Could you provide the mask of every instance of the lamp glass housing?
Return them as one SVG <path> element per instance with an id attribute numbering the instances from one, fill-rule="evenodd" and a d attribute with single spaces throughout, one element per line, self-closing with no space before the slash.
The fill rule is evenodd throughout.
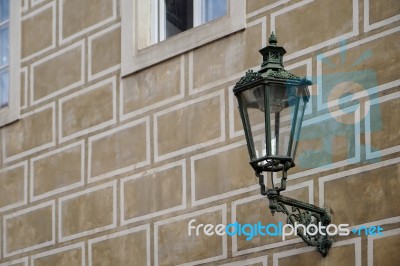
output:
<path id="1" fill-rule="evenodd" d="M 294 165 L 294 161 L 306 104 L 308 100 L 308 88 L 297 81 L 292 82 L 288 81 L 279 81 L 267 79 L 264 79 L 247 85 L 242 88 L 238 87 L 235 93 L 237 97 L 247 142 L 248 149 L 252 166 L 257 170 L 268 171 L 281 171 L 285 162 L 289 162 Z"/>

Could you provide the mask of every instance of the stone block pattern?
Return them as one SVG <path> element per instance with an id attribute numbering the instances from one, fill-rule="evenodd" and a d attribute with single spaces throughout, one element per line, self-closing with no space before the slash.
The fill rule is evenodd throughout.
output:
<path id="1" fill-rule="evenodd" d="M 47 57 L 35 62 L 31 65 L 31 102 L 39 102 L 77 86 L 81 85 L 84 78 L 84 68 L 83 61 L 85 56 L 84 53 L 84 42 L 78 42 L 71 46 L 52 54 Z"/>
<path id="2" fill-rule="evenodd" d="M 286 224 L 286 216 L 280 213 L 276 213 L 274 216 L 270 215 L 266 215 L 266 201 L 262 196 L 257 195 L 237 200 L 233 204 L 233 208 L 236 213 L 236 221 L 241 224 L 256 224 L 261 221 L 265 224 L 277 224 L 279 223 Z M 250 253 L 255 249 L 259 247 L 266 249 L 273 248 L 284 244 L 281 236 L 273 236 L 267 237 L 259 235 L 246 240 L 246 235 L 236 236 L 236 244 L 232 246 L 234 254 L 246 254 Z M 309 201 L 312 183 L 309 182 L 296 189 L 285 192 L 283 195 L 297 199 L 306 202 L 313 203 Z M 293 243 L 297 241 L 297 237 L 293 236 L 288 237 L 285 241 Z M 274 230 L 270 231 L 274 233 Z"/>
<path id="3" fill-rule="evenodd" d="M 85 260 L 85 253 L 84 242 L 71 245 L 37 254 L 31 257 L 31 263 L 35 265 L 45 266 L 47 265 L 74 266 L 78 266 L 82 265 Z"/>
<path id="4" fill-rule="evenodd" d="M 179 105 L 161 112 L 155 114 L 155 139 L 156 143 L 155 154 L 160 157 L 169 157 L 176 153 L 182 153 L 186 148 L 198 145 L 206 145 L 212 141 L 220 139 L 224 137 L 224 122 L 222 119 L 224 116 L 223 99 L 222 90 L 217 94 L 211 94 L 204 98 L 194 101 L 189 101 L 187 105 Z"/>
<path id="5" fill-rule="evenodd" d="M 381 22 L 392 18 L 398 16 L 400 12 L 400 8 L 398 4 L 395 0 L 385 0 L 381 1 L 375 0 L 369 0 L 366 2 L 370 5 L 367 7 L 369 7 L 367 11 L 369 15 L 369 23 L 372 24 Z M 388 21 L 390 22 L 388 23 L 392 22 L 394 21 Z"/>
<path id="6" fill-rule="evenodd" d="M 306 265 L 323 263 L 326 265 L 355 265 L 360 262 L 356 254 L 359 254 L 361 251 L 356 244 L 349 244 L 343 245 L 337 247 L 333 247 L 330 251 L 330 256 L 324 258 L 319 254 L 315 252 L 299 252 L 299 254 L 293 250 L 294 252 L 291 254 L 290 250 L 287 254 L 279 253 L 273 261 L 277 261 L 278 265 L 284 265 L 286 266 L 293 265 L 293 261 L 296 261 L 296 265 Z M 342 244 L 339 241 L 338 244 Z"/>
<path id="7" fill-rule="evenodd" d="M 93 36 L 89 41 L 90 48 L 89 49 L 89 57 L 88 61 L 89 65 L 89 79 L 93 79 L 96 77 L 100 77 L 106 73 L 111 71 L 118 70 L 120 66 L 121 58 L 120 48 L 121 46 L 121 29 L 119 24 L 117 24 L 100 32 Z"/>
<path id="8" fill-rule="evenodd" d="M 121 38 L 124 26 L 121 17 L 123 0 L 21 0 L 21 115 L 19 120 L 0 129 L 0 266 L 167 265 L 260 265 L 264 266 L 303 265 L 399 265 L 400 213 L 398 192 L 400 188 L 400 78 L 400 41 L 400 6 L 396 0 L 246 0 L 246 29 L 121 77 Z M 286 217 L 279 213 L 272 217 L 266 199 L 259 194 L 258 182 L 250 165 L 244 135 L 232 87 L 248 68 L 259 68 L 262 59 L 258 50 L 265 46 L 271 31 L 275 31 L 279 44 L 286 48 L 285 65 L 290 72 L 312 79 L 311 96 L 297 150 L 296 167 L 290 170 L 286 196 L 331 209 L 333 224 L 347 223 L 355 227 L 372 224 L 384 227 L 384 235 L 375 237 L 351 234 L 347 237 L 336 237 L 329 255 L 324 258 L 294 235 L 282 241 L 281 237 L 256 236 L 248 241 L 245 236 L 208 236 L 203 233 L 188 235 L 188 222 L 195 218 L 195 224 L 259 223 L 286 223 Z M 138 44 L 150 41 L 137 39 Z M 258 125 L 257 134 L 263 130 Z"/>
<path id="9" fill-rule="evenodd" d="M 26 189 L 27 183 L 27 163 L 22 163 L 14 166 L 5 168 L 0 171 L 0 209 L 3 210 L 25 204 L 27 201 Z"/>
<path id="10" fill-rule="evenodd" d="M 110 0 L 103 1 L 95 0 L 83 1 L 75 0 L 62 0 L 60 4 L 60 22 L 62 26 L 60 28 L 60 41 L 67 41 L 75 36 L 80 35 L 94 28 L 100 27 L 106 23 L 115 19 L 116 13 L 116 0 Z"/>
<path id="11" fill-rule="evenodd" d="M 31 154 L 39 150 L 43 150 L 47 147 L 54 146 L 55 138 L 55 125 L 54 104 L 50 104 L 28 113 L 24 114 L 19 123 L 12 124 L 2 130 L 3 150 L 3 160 L 8 161 L 29 154 Z"/>
<path id="12" fill-rule="evenodd" d="M 143 70 L 135 74 L 123 79 L 123 87 L 121 90 L 122 98 L 121 103 L 123 106 L 122 113 L 127 116 L 130 114 L 137 114 L 139 111 L 148 109 L 149 106 L 155 106 L 167 103 L 182 97 L 183 86 L 183 82 L 181 77 L 184 70 L 183 67 L 182 58 L 178 57 L 161 63 L 149 69 Z M 143 90 L 144 87 L 148 89 Z"/>
<path id="13" fill-rule="evenodd" d="M 144 226 L 122 231 L 115 234 L 107 235 L 89 240 L 89 260 L 91 265 L 114 265 L 118 266 L 131 265 L 148 265 L 150 258 L 150 250 L 149 245 L 150 241 L 149 228 L 148 226 Z"/>
<path id="14" fill-rule="evenodd" d="M 59 234 L 60 239 L 64 241 L 85 235 L 115 227 L 116 219 L 116 199 L 115 195 L 116 191 L 116 186 L 115 182 L 104 184 L 100 186 L 73 194 L 60 198 L 59 205 L 60 210 L 58 220 L 60 229 Z"/>
<path id="15" fill-rule="evenodd" d="M 392 165 L 382 169 L 378 169 L 355 174 L 342 179 L 337 179 L 324 183 L 325 188 L 325 202 L 331 202 L 331 207 L 338 210 L 335 213 L 335 220 L 339 223 L 348 223 L 352 225 L 363 224 L 373 220 L 381 220 L 399 215 L 400 210 L 393 208 L 389 205 L 382 205 L 367 195 L 378 193 L 383 193 L 380 191 L 388 191 L 385 195 L 385 200 L 394 204 L 400 204 L 399 199 L 394 192 L 400 185 L 398 178 L 400 173 L 399 165 Z M 349 211 L 355 207 L 353 206 L 358 206 L 362 204 L 368 205 L 368 212 Z M 350 207 L 345 209 L 339 208 L 339 205 L 345 203 Z M 334 202 L 332 199 L 336 199 Z"/>
<path id="16" fill-rule="evenodd" d="M 387 232 L 385 237 L 380 238 L 376 239 L 369 239 L 369 247 L 373 248 L 370 249 L 368 254 L 370 259 L 375 265 L 388 264 L 397 264 L 399 260 L 396 253 L 395 247 L 399 245 L 400 239 L 400 230 L 397 229 Z"/>
<path id="17" fill-rule="evenodd" d="M 54 2 L 46 5 L 27 16 L 25 18 L 22 23 L 22 58 L 28 58 L 33 56 L 47 51 L 55 46 L 55 28 L 56 22 L 54 21 L 56 17 L 54 12 L 56 12 Z"/>
<path id="18" fill-rule="evenodd" d="M 3 243 L 4 244 L 3 248 L 4 256 L 9 256 L 27 251 L 54 244 L 55 240 L 55 221 L 54 216 L 55 210 L 54 201 L 50 201 L 50 202 L 35 206 L 7 215 L 3 216 L 4 230 Z"/>
<path id="19" fill-rule="evenodd" d="M 183 230 L 191 219 L 196 219 L 196 223 L 200 223 L 205 224 L 209 223 L 214 224 L 222 223 L 225 219 L 226 211 L 224 210 L 224 206 L 218 206 L 210 209 L 206 209 L 202 211 L 182 216 L 174 217 L 170 219 L 160 221 L 155 224 L 155 248 L 159 251 L 155 258 L 155 263 L 158 265 L 176 265 L 193 261 L 204 262 L 210 261 L 213 258 L 225 258 L 226 254 L 225 237 L 215 235 L 211 236 L 207 236 L 203 235 L 198 237 L 189 236 L 187 230 Z M 195 250 L 198 252 L 187 252 L 187 250 Z M 185 248 L 182 248 L 181 243 L 185 243 Z"/>
<path id="20" fill-rule="evenodd" d="M 358 20 L 358 18 L 353 18 L 353 0 L 329 0 L 327 1 L 302 1 L 303 5 L 296 8 L 290 6 L 285 9 L 280 10 L 271 14 L 271 28 L 275 25 L 275 29 L 280 39 L 279 41 L 285 48 L 291 54 L 325 42 L 336 37 L 350 33 L 358 30 L 353 28 L 353 20 Z M 312 13 L 316 10 L 329 10 L 331 15 L 327 16 L 325 12 Z M 326 30 L 328 26 L 331 30 Z M 297 22 L 301 19 L 302 23 Z M 312 30 L 305 30 L 307 29 L 314 29 Z M 292 36 L 296 36 L 294 39 Z"/>
<path id="21" fill-rule="evenodd" d="M 84 158 L 84 142 L 79 142 L 42 155 L 31 160 L 31 197 L 38 199 L 50 194 L 64 191 L 65 189 L 83 185 L 84 174 L 83 170 Z"/>
<path id="22" fill-rule="evenodd" d="M 157 169 L 152 173 L 143 173 L 122 179 L 121 194 L 121 203 L 124 208 L 121 207 L 121 212 L 122 222 L 125 223 L 154 215 L 157 213 L 163 213 L 178 208 L 183 208 L 186 204 L 186 195 L 185 191 L 186 187 L 186 179 L 185 166 L 182 162 L 178 162 L 178 164 L 167 165 L 161 169 Z"/>
<path id="23" fill-rule="evenodd" d="M 115 101 L 116 96 L 115 79 L 111 79 L 98 83 L 84 91 L 83 90 L 65 97 L 60 100 L 60 106 L 59 110 L 60 114 L 60 134 L 61 138 L 68 139 L 83 134 L 83 131 L 92 131 L 99 128 L 104 127 L 114 122 L 116 114 Z"/>

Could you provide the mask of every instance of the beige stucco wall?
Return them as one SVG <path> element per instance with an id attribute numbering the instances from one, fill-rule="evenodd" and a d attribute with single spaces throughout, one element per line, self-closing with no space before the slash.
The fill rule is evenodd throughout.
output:
<path id="1" fill-rule="evenodd" d="M 246 29 L 155 65 L 121 79 L 121 23 L 120 0 L 22 0 L 21 120 L 1 128 L 0 171 L 0 265 L 161 265 L 194 264 L 275 265 L 400 265 L 398 250 L 400 243 L 400 89 L 400 34 L 400 3 L 396 0 L 246 0 L 247 24 Z M 270 214 L 267 201 L 260 196 L 257 181 L 249 165 L 240 119 L 232 93 L 232 87 L 248 68 L 258 67 L 262 59 L 257 50 L 263 47 L 271 30 L 276 30 L 279 44 L 287 49 L 285 66 L 294 73 L 313 78 L 311 107 L 306 114 L 302 140 L 298 152 L 299 165 L 290 171 L 286 195 L 318 205 L 328 205 L 332 212 L 333 224 L 347 223 L 352 226 L 381 225 L 385 236 L 377 238 L 362 236 L 334 237 L 335 244 L 325 258 L 294 236 L 284 243 L 279 238 L 258 237 L 246 242 L 245 237 L 187 236 L 187 223 L 194 218 L 198 223 L 268 223 L 284 221 L 284 217 Z M 346 92 L 355 94 L 356 100 L 343 105 L 330 106 L 326 102 L 335 100 Z M 343 109 L 352 106 L 356 108 L 346 114 Z M 329 87 L 333 79 L 337 87 Z"/>

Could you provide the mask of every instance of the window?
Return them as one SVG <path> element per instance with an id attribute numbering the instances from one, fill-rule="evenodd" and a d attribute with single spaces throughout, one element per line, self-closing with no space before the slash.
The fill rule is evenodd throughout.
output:
<path id="1" fill-rule="evenodd" d="M 160 26 L 158 30 L 160 38 L 160 40 L 164 40 L 175 35 L 194 27 L 193 18 L 193 13 L 195 12 L 193 9 L 193 1 L 187 1 L 165 0 L 165 1 L 161 0 L 159 1 L 161 9 L 159 13 L 160 22 Z"/>
<path id="2" fill-rule="evenodd" d="M 0 87 L 1 91 L 0 96 L 0 107 L 8 106 L 9 96 L 9 0 L 0 0 Z"/>
<path id="3" fill-rule="evenodd" d="M 185 31 L 222 17 L 226 15 L 227 11 L 227 4 L 228 0 L 150 0 L 148 1 L 139 3 L 138 22 L 140 26 L 138 29 L 138 48 L 142 49 L 159 42 L 167 39 Z"/>
<path id="4" fill-rule="evenodd" d="M 239 0 L 150 0 L 146 1 L 138 0 L 121 0 L 122 32 L 122 75 L 124 76 L 200 46 L 245 28 L 245 1 Z"/>
<path id="5" fill-rule="evenodd" d="M 159 13 L 158 18 L 159 16 L 158 39 L 161 41 L 187 30 L 200 25 L 222 17 L 226 15 L 227 0 L 158 0 Z"/>
<path id="6" fill-rule="evenodd" d="M 20 18 L 20 12 L 21 2 L 18 0 L 0 0 L 0 126 L 2 126 L 18 119 L 19 114 L 20 80 L 20 27 L 21 23 Z"/>

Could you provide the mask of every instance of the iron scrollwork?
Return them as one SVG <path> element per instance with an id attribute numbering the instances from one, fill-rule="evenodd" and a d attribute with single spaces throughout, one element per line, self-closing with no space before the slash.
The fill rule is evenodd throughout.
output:
<path id="1" fill-rule="evenodd" d="M 287 206 L 283 203 L 281 198 L 278 198 L 277 202 L 276 212 L 280 212 L 283 213 L 287 216 L 286 223 L 292 225 L 295 229 L 295 223 L 303 225 L 306 229 L 310 225 L 316 225 L 310 228 L 312 235 L 308 234 L 302 227 L 297 228 L 297 235 L 301 237 L 308 245 L 317 247 L 319 252 L 323 255 L 326 256 L 332 244 L 332 242 L 328 237 L 326 233 L 326 229 L 321 229 L 322 234 L 318 232 L 319 224 L 325 226 L 329 225 L 329 218 L 320 215 L 320 214 L 306 210 L 304 210 L 298 207 L 289 205 L 291 207 L 291 211 L 288 210 Z"/>
<path id="2" fill-rule="evenodd" d="M 250 70 L 247 71 L 244 77 L 243 77 L 236 83 L 235 87 L 243 86 L 250 83 L 254 82 L 258 80 L 261 80 L 262 78 L 261 74 L 250 69 Z"/>
<path id="3" fill-rule="evenodd" d="M 311 246 L 315 246 L 323 256 L 327 255 L 333 242 L 329 237 L 326 231 L 326 228 L 331 222 L 330 216 L 325 209 L 317 207 L 317 206 L 284 196 L 280 195 L 280 192 L 286 190 L 286 175 L 283 176 L 280 188 L 276 187 L 272 189 L 265 189 L 263 174 L 257 173 L 255 174 L 259 177 L 259 181 L 262 195 L 266 195 L 269 200 L 269 207 L 273 216 L 276 211 L 287 215 L 286 223 L 291 225 L 297 229 L 297 235 L 301 237 L 305 243 Z M 308 233 L 304 228 L 309 228 Z M 296 224 L 301 226 L 296 226 Z"/>

